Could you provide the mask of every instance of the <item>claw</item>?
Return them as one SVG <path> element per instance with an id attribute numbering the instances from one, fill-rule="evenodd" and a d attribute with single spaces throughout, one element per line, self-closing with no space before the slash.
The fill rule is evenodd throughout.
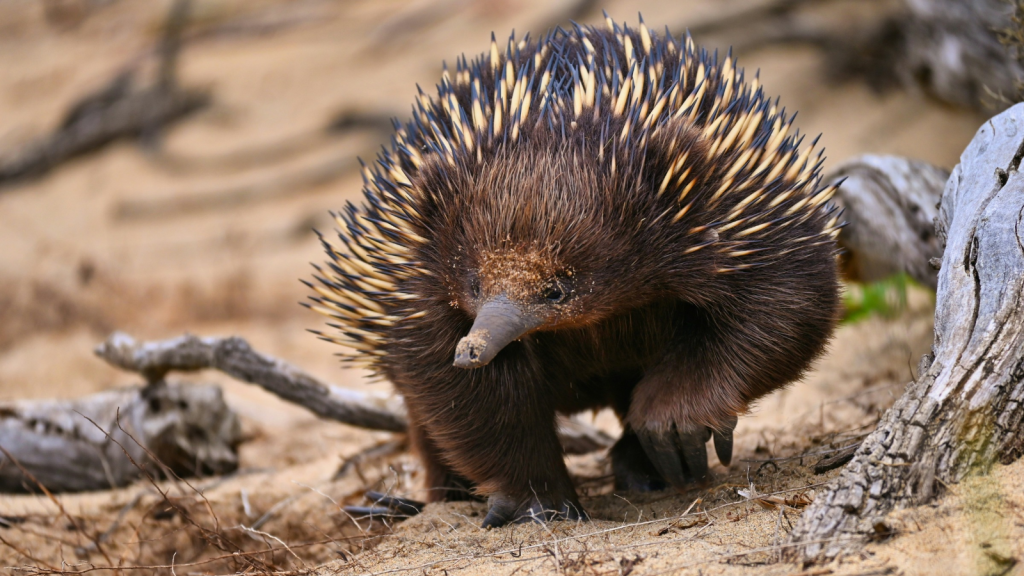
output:
<path id="1" fill-rule="evenodd" d="M 687 431 L 677 429 L 677 440 L 679 452 L 682 456 L 691 480 L 701 482 L 707 478 L 708 470 L 706 443 L 710 436 L 710 431 L 705 427 L 701 426 Z"/>
<path id="2" fill-rule="evenodd" d="M 716 453 L 719 460 L 724 466 L 728 466 L 731 461 L 733 449 L 733 433 L 738 421 L 738 417 L 734 416 L 726 423 L 726 428 L 721 431 L 717 430 L 713 432 L 714 444 Z"/>
<path id="3" fill-rule="evenodd" d="M 350 515 L 359 518 L 388 518 L 408 518 L 409 516 L 386 507 L 374 506 L 344 506 L 343 510 Z"/>
<path id="4" fill-rule="evenodd" d="M 515 513 L 516 507 L 514 502 L 501 496 L 492 496 L 488 502 L 489 508 L 482 524 L 483 529 L 502 527 L 510 521 Z"/>
<path id="5" fill-rule="evenodd" d="M 425 503 L 414 500 L 386 494 L 374 491 L 367 491 L 365 497 L 376 504 L 401 513 L 408 516 L 414 516 L 422 512 L 425 505 Z"/>
<path id="6" fill-rule="evenodd" d="M 492 508 L 488 512 L 483 521 L 481 527 L 485 529 L 501 527 L 508 523 L 508 519 L 503 516 Z"/>
<path id="7" fill-rule="evenodd" d="M 689 483 L 675 443 L 668 438 L 667 434 L 638 432 L 638 436 L 643 447 L 649 458 L 666 482 L 677 488 L 683 488 Z"/>
<path id="8" fill-rule="evenodd" d="M 535 497 L 522 502 L 503 495 L 493 495 L 489 500 L 489 509 L 482 524 L 483 528 L 496 528 L 511 523 L 520 523 L 533 522 L 542 523 L 554 520 L 567 520 L 571 521 L 588 520 L 588 516 L 578 504 L 568 499 L 564 500 L 558 505 L 551 505 L 547 498 L 548 505 Z"/>
<path id="9" fill-rule="evenodd" d="M 651 492 L 664 490 L 667 486 L 657 469 L 650 460 L 636 433 L 628 427 L 610 452 L 612 467 L 615 479 L 615 489 L 621 491 Z"/>

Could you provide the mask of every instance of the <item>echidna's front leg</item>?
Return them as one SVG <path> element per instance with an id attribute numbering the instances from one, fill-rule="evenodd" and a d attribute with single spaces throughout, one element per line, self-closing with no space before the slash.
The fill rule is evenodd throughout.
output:
<path id="1" fill-rule="evenodd" d="M 446 369 L 441 378 L 405 391 L 407 403 L 415 414 L 441 459 L 454 473 L 471 481 L 479 494 L 489 498 L 489 511 L 483 523 L 483 527 L 497 527 L 511 522 L 540 521 L 556 519 L 581 519 L 584 515 L 567 470 L 556 431 L 554 410 L 545 397 L 546 390 L 538 370 L 531 370 L 526 361 L 516 358 L 516 350 L 510 350 L 509 358 L 500 358 L 489 366 L 474 370 Z"/>
<path id="2" fill-rule="evenodd" d="M 554 414 L 544 415 L 517 410 L 515 404 L 501 402 L 505 412 L 503 417 L 496 416 L 489 422 L 496 432 L 487 438 L 489 462 L 477 462 L 484 465 L 468 476 L 479 480 L 481 492 L 489 495 L 489 510 L 482 524 L 483 528 L 503 526 L 508 523 L 556 520 L 578 520 L 586 518 L 568 474 L 554 425 Z"/>
<path id="3" fill-rule="evenodd" d="M 410 411 L 409 439 L 414 452 L 420 457 L 424 470 L 424 487 L 427 492 L 425 500 L 429 502 L 472 500 L 476 498 L 473 483 L 457 474 L 443 461 L 437 448 L 424 430 L 418 424 L 421 420 L 414 412 Z"/>
<path id="4" fill-rule="evenodd" d="M 834 320 L 835 294 L 823 288 L 818 292 L 805 281 L 803 285 L 788 287 L 770 293 L 775 306 L 769 313 L 759 299 L 747 302 L 735 297 L 726 307 L 710 310 L 691 308 L 679 320 L 677 333 L 665 350 L 661 361 L 649 369 L 634 389 L 626 421 L 638 436 L 652 462 L 671 485 L 681 487 L 706 478 L 708 469 L 706 443 L 712 436 L 720 460 L 728 465 L 732 454 L 732 434 L 738 415 L 746 411 L 750 403 L 798 378 L 823 348 Z M 821 283 L 835 282 L 832 277 L 823 276 Z"/>
<path id="5" fill-rule="evenodd" d="M 748 403 L 758 396 L 758 386 L 741 376 L 736 368 L 747 363 L 740 350 L 731 345 L 731 337 L 710 329 L 700 330 L 700 323 L 691 319 L 688 323 L 687 334 L 671 345 L 660 363 L 651 368 L 635 388 L 626 421 L 636 434 L 643 449 L 665 481 L 678 489 L 706 480 L 708 473 L 707 441 L 713 438 L 718 459 L 727 466 L 731 461 L 733 431 L 737 423 L 737 416 L 746 410 Z"/>

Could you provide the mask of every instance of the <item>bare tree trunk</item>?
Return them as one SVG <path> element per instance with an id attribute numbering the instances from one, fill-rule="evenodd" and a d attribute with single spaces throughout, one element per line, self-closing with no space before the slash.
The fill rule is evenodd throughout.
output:
<path id="1" fill-rule="evenodd" d="M 809 560 L 833 557 L 860 547 L 868 535 L 888 532 L 883 521 L 888 511 L 926 502 L 937 493 L 937 484 L 953 484 L 971 474 L 984 475 L 995 462 L 1010 463 L 1024 451 L 1024 301 L 1024 176 L 1017 171 L 1024 152 L 1024 104 L 1019 104 L 982 125 L 950 177 L 943 194 L 936 225 L 938 240 L 945 245 L 939 273 L 933 354 L 924 358 L 920 375 L 884 417 L 840 475 L 803 515 L 789 537 L 791 558 Z"/>
<path id="2" fill-rule="evenodd" d="M 143 471 L 131 461 L 159 476 L 163 472 L 147 451 L 176 474 L 188 475 L 232 472 L 238 467 L 236 448 L 241 439 L 238 417 L 225 405 L 219 386 L 160 384 L 152 386 L 117 389 L 70 401 L 21 401 L 0 405 L 0 492 L 38 491 L 40 483 L 52 492 L 99 490 L 123 486 L 139 478 Z"/>

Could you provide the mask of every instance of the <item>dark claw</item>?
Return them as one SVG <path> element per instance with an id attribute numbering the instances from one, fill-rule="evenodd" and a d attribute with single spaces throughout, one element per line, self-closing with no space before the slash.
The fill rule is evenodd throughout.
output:
<path id="1" fill-rule="evenodd" d="M 664 490 L 667 486 L 658 470 L 650 460 L 636 433 L 627 427 L 623 432 L 622 437 L 618 440 L 609 453 L 612 463 L 612 467 L 615 479 L 615 490 L 620 491 L 650 492 Z"/>
<path id="2" fill-rule="evenodd" d="M 509 499 L 499 495 L 491 497 L 488 502 L 489 509 L 482 523 L 482 528 L 495 528 L 503 526 L 509 522 L 513 518 L 516 508 L 515 503 Z"/>
<path id="3" fill-rule="evenodd" d="M 666 433 L 655 433 L 640 431 L 638 436 L 643 447 L 649 458 L 666 482 L 678 488 L 684 487 L 689 481 L 686 476 L 675 444 Z"/>
<path id="4" fill-rule="evenodd" d="M 666 482 L 678 489 L 685 489 L 696 482 L 702 482 L 707 479 L 708 471 L 706 442 L 711 438 L 712 432 L 704 426 L 681 430 L 675 427 L 663 433 L 637 432 L 640 442 L 651 461 Z"/>
<path id="5" fill-rule="evenodd" d="M 483 528 L 494 528 L 503 526 L 509 523 L 515 523 L 536 522 L 541 523 L 554 520 L 567 520 L 572 521 L 587 520 L 588 516 L 578 504 L 565 499 L 557 508 L 549 503 L 542 502 L 534 496 L 523 502 L 519 502 L 509 497 L 500 494 L 490 497 L 489 502 L 489 509 L 482 524 Z"/>
<path id="6" fill-rule="evenodd" d="M 386 518 L 406 518 L 410 515 L 385 507 L 375 506 L 343 506 L 344 511 L 355 517 Z"/>
<path id="7" fill-rule="evenodd" d="M 677 440 L 680 454 L 685 462 L 691 481 L 701 482 L 706 480 L 708 472 L 708 459 L 706 447 L 706 442 L 710 439 L 711 433 L 706 427 L 701 426 L 687 431 L 677 429 Z"/>
<path id="8" fill-rule="evenodd" d="M 719 460 L 725 467 L 730 464 L 733 451 L 733 433 L 738 421 L 738 417 L 734 416 L 726 423 L 726 428 L 721 431 L 714 431 L 713 435 L 715 450 Z"/>
<path id="9" fill-rule="evenodd" d="M 399 512 L 408 516 L 414 516 L 422 512 L 425 504 L 415 500 L 389 495 L 373 491 L 366 491 L 365 496 L 368 500 L 373 501 L 376 505 L 385 507 L 391 510 Z"/>
<path id="10" fill-rule="evenodd" d="M 406 518 L 414 516 L 422 512 L 425 504 L 414 500 L 389 495 L 373 491 L 368 491 L 363 495 L 374 504 L 370 506 L 345 506 L 344 510 L 354 516 L 362 516 L 392 518 Z"/>

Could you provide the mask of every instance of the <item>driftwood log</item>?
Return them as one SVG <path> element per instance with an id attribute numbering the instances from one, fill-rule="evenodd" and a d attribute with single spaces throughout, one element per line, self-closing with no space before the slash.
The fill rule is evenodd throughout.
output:
<path id="1" fill-rule="evenodd" d="M 73 401 L 20 401 L 0 405 L 0 492 L 37 492 L 42 485 L 52 492 L 96 490 L 124 486 L 139 478 L 145 469 L 157 477 L 165 476 L 161 464 L 180 476 L 228 473 L 238 467 L 236 446 L 242 440 L 238 418 L 225 404 L 219 386 L 162 384 L 134 387 L 104 392 Z"/>
<path id="2" fill-rule="evenodd" d="M 806 561 L 834 557 L 859 548 L 868 537 L 889 534 L 884 515 L 893 510 L 927 502 L 946 486 L 954 485 L 969 475 L 985 475 L 996 462 L 1009 463 L 1024 454 L 1024 271 L 1024 177 L 1019 170 L 1024 151 L 1024 104 L 1019 104 L 985 123 L 962 155 L 943 192 L 935 229 L 940 243 L 944 246 L 939 273 L 935 319 L 935 340 L 931 354 L 922 359 L 920 374 L 865 440 L 850 463 L 805 512 L 789 536 L 789 557 Z"/>
<path id="3" fill-rule="evenodd" d="M 845 251 L 845 271 L 851 279 L 863 282 L 879 281 L 902 271 L 923 285 L 936 289 L 937 272 L 934 262 L 943 252 L 935 233 L 934 220 L 938 213 L 938 204 L 950 172 L 926 163 L 900 157 L 864 155 L 848 160 L 834 170 L 827 180 L 843 182 L 835 197 L 835 202 L 843 209 L 847 225 L 841 230 L 838 242 Z"/>

